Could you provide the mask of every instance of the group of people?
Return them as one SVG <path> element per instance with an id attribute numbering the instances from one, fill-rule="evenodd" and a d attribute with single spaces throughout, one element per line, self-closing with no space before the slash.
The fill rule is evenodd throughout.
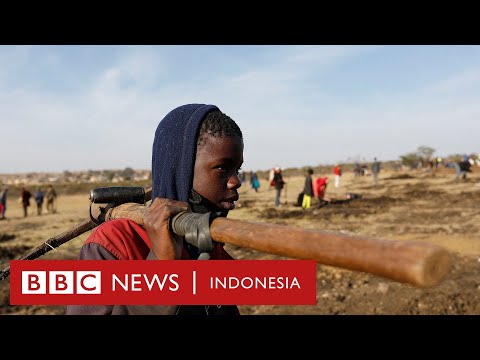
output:
<path id="1" fill-rule="evenodd" d="M 313 180 L 313 169 L 308 167 L 303 190 L 298 196 L 297 201 L 297 206 L 301 206 L 303 209 L 307 209 L 311 207 L 313 202 L 312 200 L 316 197 L 318 206 L 320 207 L 326 204 L 335 202 L 335 200 L 326 196 L 326 189 L 329 182 L 329 177 L 319 177 Z M 286 185 L 285 181 L 282 174 L 282 170 L 279 165 L 277 165 L 270 170 L 269 177 L 270 186 L 275 189 L 275 207 L 281 207 L 281 197 L 282 191 Z M 379 175 L 381 168 L 381 162 L 375 157 L 371 167 L 373 176 L 373 182 L 375 186 L 378 184 Z M 333 168 L 334 186 L 339 189 L 342 175 L 342 169 L 340 164 L 335 164 Z M 359 164 L 355 162 L 354 169 L 354 173 L 355 177 L 361 175 L 361 168 Z M 356 194 L 347 193 L 345 199 L 342 199 L 347 201 L 360 197 Z"/>
<path id="2" fill-rule="evenodd" d="M 364 176 L 369 175 L 368 168 L 368 164 L 364 164 L 360 165 L 357 161 L 355 164 L 354 162 L 354 177 L 355 179 L 361 176 Z M 374 185 L 378 184 L 379 175 L 381 168 L 381 162 L 377 160 L 376 156 L 373 162 L 371 165 L 371 173 L 372 171 Z"/>
<path id="3" fill-rule="evenodd" d="M 55 189 L 52 184 L 49 184 L 45 193 L 40 186 L 38 187 L 33 196 L 36 206 L 37 211 L 37 215 L 41 215 L 44 202 L 44 199 L 46 199 L 46 210 L 50 213 L 56 212 L 56 204 L 57 194 Z M 21 193 L 21 197 L 22 205 L 24 213 L 24 217 L 28 217 L 28 209 L 30 205 L 30 199 L 32 198 L 32 194 L 23 186 Z"/>
<path id="4" fill-rule="evenodd" d="M 39 186 L 33 195 L 25 186 L 21 188 L 19 202 L 21 203 L 24 217 L 27 217 L 32 198 L 35 202 L 38 215 L 41 215 L 44 202 L 46 198 L 46 208 L 48 212 L 56 212 L 56 204 L 57 194 L 55 188 L 50 184 L 45 193 Z M 7 203 L 8 193 L 8 187 L 4 186 L 0 193 L 0 220 L 5 220 L 6 218 Z"/>
<path id="5" fill-rule="evenodd" d="M 379 175 L 381 168 L 381 162 L 375 157 L 371 165 L 371 171 L 373 178 L 373 182 L 374 186 L 378 185 Z M 334 184 L 336 189 L 340 188 L 340 183 L 342 175 L 342 169 L 339 164 L 335 164 L 333 168 Z M 356 162 L 353 170 L 355 179 L 360 176 L 366 175 L 368 171 L 368 166 L 365 164 L 361 165 Z"/>
<path id="6" fill-rule="evenodd" d="M 304 209 L 309 209 L 312 205 L 312 199 L 316 198 L 317 200 L 318 207 L 321 207 L 326 204 L 338 203 L 360 198 L 360 195 L 351 193 L 347 193 L 344 199 L 336 200 L 326 196 L 326 191 L 329 181 L 329 177 L 320 177 L 313 179 L 314 170 L 308 167 L 303 190 L 299 195 L 297 201 L 297 206 L 300 206 Z M 373 176 L 373 182 L 375 186 L 378 184 L 378 179 L 381 168 L 381 162 L 375 157 L 371 167 Z M 339 188 L 342 174 L 342 170 L 340 164 L 335 164 L 333 168 L 334 184 L 335 188 Z M 362 167 L 358 163 L 354 163 L 354 174 L 355 178 L 362 174 Z"/>
<path id="7" fill-rule="evenodd" d="M 480 167 L 480 154 L 476 155 L 470 155 L 464 154 L 461 158 L 451 159 L 448 160 L 441 157 L 438 157 L 430 161 L 430 168 L 432 168 L 428 170 L 436 169 L 442 166 L 446 168 L 453 168 L 455 171 L 455 175 L 454 180 L 457 181 L 461 180 L 463 181 L 467 180 L 467 174 L 472 172 L 474 166 Z"/>
<path id="8" fill-rule="evenodd" d="M 301 206 L 303 209 L 307 209 L 311 207 L 313 202 L 312 200 L 316 197 L 318 206 L 319 208 L 326 204 L 333 203 L 338 203 L 339 201 L 326 196 L 326 191 L 329 181 L 329 177 L 319 177 L 315 179 L 313 178 L 314 170 L 308 167 L 303 190 L 298 196 L 297 201 L 297 206 Z M 378 179 L 381 168 L 381 162 L 375 157 L 371 167 L 373 176 L 373 181 L 374 185 L 378 185 Z M 342 174 L 342 169 L 339 164 L 335 164 L 333 168 L 334 184 L 335 188 L 339 188 Z M 341 199 L 342 202 L 360 198 L 358 194 L 347 193 L 345 199 Z M 361 172 L 361 168 L 359 164 L 355 162 L 354 167 L 354 177 L 360 176 Z M 271 173 L 279 172 L 280 174 L 282 173 L 278 166 Z M 276 203 L 277 206 L 279 195 L 279 190 L 277 190 Z M 281 183 L 284 183 L 283 178 Z M 274 184 L 272 180 L 272 187 Z"/>
<path id="9" fill-rule="evenodd" d="M 327 185 L 329 180 L 328 177 L 320 177 L 313 179 L 314 172 L 312 168 L 308 168 L 303 190 L 299 195 L 297 201 L 297 205 L 301 206 L 304 209 L 308 209 L 312 206 L 313 198 L 317 199 L 318 208 L 330 202 L 332 200 L 326 196 L 326 191 Z"/>
<path id="10" fill-rule="evenodd" d="M 353 200 L 362 198 L 360 194 L 352 193 L 347 193 L 344 198 L 338 199 L 331 198 L 326 196 L 326 192 L 329 181 L 329 177 L 319 177 L 315 179 L 313 177 L 314 172 L 312 168 L 308 168 L 303 190 L 299 195 L 297 201 L 297 206 L 300 206 L 304 209 L 308 209 L 312 207 L 314 198 L 318 199 L 317 200 L 317 207 L 320 208 L 325 205 L 332 204 L 341 204 Z"/>

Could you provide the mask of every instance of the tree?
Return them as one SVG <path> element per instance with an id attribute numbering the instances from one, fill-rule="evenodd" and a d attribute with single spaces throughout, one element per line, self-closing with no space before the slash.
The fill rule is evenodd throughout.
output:
<path id="1" fill-rule="evenodd" d="M 420 158 L 427 161 L 431 160 L 432 155 L 434 154 L 436 150 L 430 147 L 426 146 L 421 146 L 417 148 L 417 153 Z"/>
<path id="2" fill-rule="evenodd" d="M 115 172 L 111 170 L 105 170 L 103 171 L 103 175 L 108 181 L 112 181 L 113 177 L 114 179 L 115 173 Z"/>
<path id="3" fill-rule="evenodd" d="M 400 156 L 402 164 L 409 167 L 413 168 L 417 168 L 420 164 L 423 166 L 431 161 L 432 156 L 436 150 L 430 147 L 425 146 L 418 147 L 416 152 L 411 152 L 404 155 Z"/>
<path id="4" fill-rule="evenodd" d="M 133 178 L 134 173 L 135 173 L 133 169 L 129 167 L 126 167 L 122 172 L 122 176 L 124 179 L 125 180 L 132 180 Z"/>
<path id="5" fill-rule="evenodd" d="M 413 169 L 414 168 L 417 166 L 420 160 L 420 159 L 417 153 L 415 152 L 411 152 L 404 155 L 400 156 L 402 164 L 409 167 Z"/>

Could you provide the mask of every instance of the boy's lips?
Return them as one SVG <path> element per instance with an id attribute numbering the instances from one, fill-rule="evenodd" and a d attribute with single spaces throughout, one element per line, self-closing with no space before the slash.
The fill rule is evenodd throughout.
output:
<path id="1" fill-rule="evenodd" d="M 239 200 L 239 195 L 237 195 L 224 199 L 225 202 L 234 202 Z"/>
<path id="2" fill-rule="evenodd" d="M 226 210 L 231 210 L 235 209 L 235 202 L 231 201 L 233 202 L 224 201 L 220 203 L 222 208 Z"/>
<path id="3" fill-rule="evenodd" d="M 220 202 L 222 208 L 223 208 L 226 210 L 231 210 L 235 209 L 235 201 L 238 201 L 239 197 L 238 195 L 233 197 L 223 200 L 225 201 Z"/>

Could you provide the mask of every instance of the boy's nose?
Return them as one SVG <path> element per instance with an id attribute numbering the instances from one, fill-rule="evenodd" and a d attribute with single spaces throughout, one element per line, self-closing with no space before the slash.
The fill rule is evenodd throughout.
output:
<path id="1" fill-rule="evenodd" d="M 240 187 L 241 185 L 241 181 L 237 173 L 229 178 L 229 180 L 227 184 L 227 188 L 230 189 L 235 189 Z"/>

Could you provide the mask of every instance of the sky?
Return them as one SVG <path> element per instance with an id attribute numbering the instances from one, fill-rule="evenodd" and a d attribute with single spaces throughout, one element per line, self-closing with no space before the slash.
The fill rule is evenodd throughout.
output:
<path id="1" fill-rule="evenodd" d="M 375 156 L 381 161 L 396 160 L 424 145 L 435 149 L 435 156 L 480 153 L 480 45 L 474 45 L 143 45 L 0 45 L 0 174 L 38 172 L 53 172 L 133 168 L 150 170 L 153 139 L 158 122 L 173 108 L 190 103 L 214 104 L 236 121 L 242 131 L 245 145 L 243 170 L 266 170 L 278 165 L 284 168 L 325 165 L 352 161 L 371 162 Z"/>

